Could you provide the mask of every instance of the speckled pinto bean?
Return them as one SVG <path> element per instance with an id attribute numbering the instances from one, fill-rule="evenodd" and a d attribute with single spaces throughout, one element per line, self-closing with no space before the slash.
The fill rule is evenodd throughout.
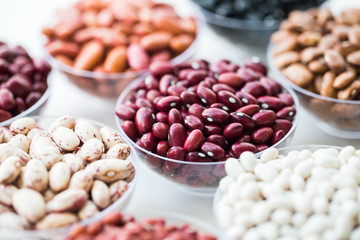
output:
<path id="1" fill-rule="evenodd" d="M 190 153 L 198 152 L 204 155 L 203 159 L 196 161 L 221 161 L 231 157 L 238 157 L 244 151 L 259 152 L 279 141 L 289 132 L 287 122 L 291 125 L 296 113 L 292 96 L 283 90 L 281 84 L 266 76 L 266 67 L 256 59 L 252 58 L 242 67 L 226 60 L 213 63 L 209 63 L 203 60 L 196 60 L 172 66 L 167 63 L 163 64 L 159 62 L 150 66 L 151 76 L 139 81 L 134 89 L 126 98 L 126 103 L 117 105 L 117 109 L 127 109 L 122 112 L 130 114 L 116 114 L 123 122 L 122 127 L 127 135 L 140 146 L 147 150 L 172 159 L 185 160 Z M 163 172 L 181 182 L 188 181 L 197 184 L 215 182 L 210 180 L 214 177 L 212 173 L 208 176 L 202 175 L 202 179 L 195 181 L 193 175 L 184 176 L 180 171 L 182 169 L 179 164 L 166 163 L 160 159 L 155 165 Z M 157 98 L 147 99 L 148 91 L 157 91 Z M 147 105 L 139 108 L 138 103 L 146 100 Z M 288 121 L 283 124 L 276 122 L 279 118 Z"/>
<path id="2" fill-rule="evenodd" d="M 170 239 L 205 240 L 216 240 L 217 238 L 209 233 L 199 232 L 191 228 L 188 222 L 179 226 L 167 224 L 163 218 L 159 217 L 154 217 L 140 220 L 136 220 L 133 216 L 123 214 L 117 211 L 113 211 L 103 217 L 100 221 L 92 223 L 85 227 L 81 225 L 74 226 L 65 240 L 76 240 L 87 239 L 92 240 L 99 239 L 111 239 L 112 237 L 121 233 L 122 239 L 126 240 L 137 239 L 157 239 L 161 240 Z"/>
<path id="3" fill-rule="evenodd" d="M 3 141 L 6 132 L 7 141 L 0 144 L 0 227 L 15 229 L 44 229 L 61 227 L 92 217 L 121 197 L 132 185 L 131 183 L 136 173 L 133 165 L 128 159 L 131 149 L 121 138 L 118 133 L 106 127 L 99 128 L 90 121 L 83 119 L 77 120 L 70 116 L 62 116 L 49 124 L 49 129 L 45 130 L 38 126 L 35 119 L 25 118 L 16 120 L 11 126 L 11 130 L 4 128 L 0 129 Z M 4 221 L 5 216 L 9 222 Z"/>

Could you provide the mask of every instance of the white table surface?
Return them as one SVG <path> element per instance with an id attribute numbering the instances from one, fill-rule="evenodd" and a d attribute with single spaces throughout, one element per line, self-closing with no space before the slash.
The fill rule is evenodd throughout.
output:
<path id="1" fill-rule="evenodd" d="M 57 0 L 0 0 L 0 39 L 12 45 L 19 44 L 25 47 L 32 56 L 40 57 L 43 52 L 42 44 L 44 40 L 41 34 L 41 28 L 51 22 L 54 10 L 73 1 Z M 145 210 L 178 212 L 195 217 L 215 226 L 212 209 L 212 198 L 195 196 L 183 192 L 167 182 L 149 173 L 146 169 L 142 169 L 136 191 L 132 200 L 128 207 L 128 212 Z M 43 115 L 62 115 L 67 114 L 96 120 L 117 128 L 114 118 L 114 101 L 104 100 L 90 95 L 79 89 L 69 82 L 64 75 L 55 72 L 51 80 L 53 86 L 51 95 L 41 113 Z M 211 26 L 206 26 L 200 41 L 199 48 L 194 57 L 213 61 L 225 58 L 242 64 L 249 57 L 255 55 L 265 60 L 265 54 L 269 33 L 249 32 L 242 32 L 221 29 Z M 323 144 L 343 146 L 352 145 L 359 148 L 360 140 L 349 140 L 338 138 L 328 135 L 317 128 L 313 119 L 302 108 L 299 112 L 300 116 L 300 121 L 292 140 L 291 145 L 315 144 Z"/>

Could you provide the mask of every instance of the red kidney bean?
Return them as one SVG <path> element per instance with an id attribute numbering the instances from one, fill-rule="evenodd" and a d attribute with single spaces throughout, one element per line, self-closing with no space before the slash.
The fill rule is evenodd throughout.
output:
<path id="1" fill-rule="evenodd" d="M 286 133 L 288 133 L 290 130 L 293 124 L 289 120 L 283 119 L 276 119 L 273 125 L 272 126 L 272 127 L 275 132 L 279 130 L 283 130 Z"/>
<path id="2" fill-rule="evenodd" d="M 254 153 L 258 152 L 258 151 L 257 147 L 253 144 L 246 142 L 236 142 L 238 143 L 234 143 L 231 147 L 231 152 L 235 158 L 239 158 L 242 152 L 249 151 Z"/>
<path id="3" fill-rule="evenodd" d="M 195 129 L 189 133 L 184 143 L 183 147 L 186 151 L 191 152 L 196 150 L 199 149 L 204 140 L 204 137 L 202 131 L 198 129 Z"/>
<path id="4" fill-rule="evenodd" d="M 240 123 L 236 122 L 228 125 L 224 128 L 223 135 L 226 139 L 233 139 L 238 137 L 243 133 L 244 129 L 243 125 Z"/>
<path id="5" fill-rule="evenodd" d="M 184 143 L 186 137 L 186 133 L 185 129 L 182 125 L 178 123 L 174 123 L 172 126 L 171 124 L 168 135 L 169 146 L 171 147 L 176 146 L 180 146 L 182 147 Z"/>
<path id="6" fill-rule="evenodd" d="M 142 107 L 136 112 L 135 119 L 136 126 L 138 131 L 141 135 L 151 131 L 152 129 L 152 127 L 155 122 L 155 117 L 153 113 L 150 108 L 144 107 Z"/>
<path id="7" fill-rule="evenodd" d="M 149 132 L 150 133 L 145 133 L 141 138 L 141 140 L 143 147 L 147 150 L 151 151 L 155 151 L 157 146 L 158 140 L 153 133 Z"/>
<path id="8" fill-rule="evenodd" d="M 161 167 L 162 163 L 162 160 L 157 157 L 153 156 L 149 154 L 146 154 L 144 157 L 144 161 L 153 168 L 157 168 Z M 158 154 L 162 156 L 159 152 Z"/>
<path id="9" fill-rule="evenodd" d="M 188 152 L 186 155 L 185 160 L 189 162 L 207 162 L 212 161 L 202 152 L 195 151 L 193 152 Z"/>
<path id="10" fill-rule="evenodd" d="M 200 179 L 207 184 L 211 185 L 211 184 L 215 183 L 218 178 L 215 176 L 207 172 L 199 172 L 198 176 L 199 178 Z"/>
<path id="11" fill-rule="evenodd" d="M 214 167 L 212 171 L 212 173 L 213 175 L 218 177 L 221 178 L 225 176 L 226 176 L 225 168 L 225 164 L 223 163 L 221 164 L 219 164 L 215 166 Z"/>
<path id="12" fill-rule="evenodd" d="M 224 149 L 227 149 L 228 145 L 228 142 L 224 136 L 219 134 L 215 134 L 208 136 L 206 140 L 206 142 L 211 142 L 218 145 Z"/>
<path id="13" fill-rule="evenodd" d="M 184 160 L 185 156 L 185 151 L 182 147 L 178 146 L 172 146 L 168 151 L 166 155 L 167 158 L 169 158 L 177 160 Z M 180 164 L 168 161 L 164 162 L 172 165 L 170 166 L 173 166 L 178 165 L 175 168 L 179 166 L 180 166 Z"/>
<path id="14" fill-rule="evenodd" d="M 229 114 L 225 111 L 221 109 L 215 108 L 207 108 L 209 109 L 205 109 L 202 113 L 202 117 L 209 123 L 213 124 L 217 124 L 221 125 L 226 123 L 227 122 L 229 118 Z"/>
<path id="15" fill-rule="evenodd" d="M 210 78 L 209 76 L 205 78 L 204 81 L 204 82 L 208 83 L 211 87 L 218 82 L 215 78 L 211 77 Z"/>
<path id="16" fill-rule="evenodd" d="M 229 86 L 225 84 L 219 83 L 215 84 L 212 87 L 213 92 L 217 93 L 223 90 L 225 90 L 235 94 L 236 90 L 232 87 Z"/>
<path id="17" fill-rule="evenodd" d="M 276 96 L 283 102 L 285 106 L 290 106 L 294 105 L 294 101 L 292 97 L 289 93 L 281 93 Z"/>
<path id="18" fill-rule="evenodd" d="M 256 146 L 258 150 L 258 152 L 260 152 L 265 150 L 269 147 L 265 144 L 260 144 L 256 145 Z"/>
<path id="19" fill-rule="evenodd" d="M 149 70 L 153 76 L 158 77 L 162 76 L 166 74 L 173 74 L 174 71 L 172 66 L 170 62 L 162 61 L 155 61 L 149 66 Z"/>
<path id="20" fill-rule="evenodd" d="M 195 70 L 196 69 L 189 71 L 186 77 L 187 80 L 193 85 L 200 83 L 203 79 L 204 80 L 207 75 L 207 72 L 203 69 L 199 69 Z"/>
<path id="21" fill-rule="evenodd" d="M 122 123 L 122 128 L 126 134 L 131 140 L 136 141 L 138 134 L 137 128 L 135 123 L 131 121 L 127 120 Z"/>
<path id="22" fill-rule="evenodd" d="M 181 69 L 178 73 L 178 78 L 181 79 L 187 79 L 187 75 L 192 71 L 193 71 L 193 69 L 187 68 L 185 69 Z"/>
<path id="23" fill-rule="evenodd" d="M 259 112 L 254 114 L 252 117 L 255 122 L 257 126 L 270 126 L 275 122 L 276 118 L 276 117 L 275 113 L 271 110 L 262 110 Z"/>
<path id="24" fill-rule="evenodd" d="M 250 116 L 251 116 L 256 113 L 260 111 L 260 106 L 256 104 L 249 104 L 251 105 L 247 105 L 242 107 L 235 111 L 237 112 L 241 112 Z"/>
<path id="25" fill-rule="evenodd" d="M 176 84 L 176 86 L 179 86 L 187 88 L 186 89 L 190 87 L 191 85 L 189 81 L 187 80 L 180 80 L 182 81 L 178 81 Z"/>
<path id="26" fill-rule="evenodd" d="M 5 121 L 13 117 L 11 113 L 5 110 L 1 109 L 0 110 L 0 119 L 1 123 L 3 121 Z"/>
<path id="27" fill-rule="evenodd" d="M 245 92 L 250 94 L 256 98 L 257 98 L 266 94 L 266 88 L 260 83 L 256 81 L 252 81 L 254 82 L 247 82 L 241 90 L 241 92 Z"/>
<path id="28" fill-rule="evenodd" d="M 164 172 L 169 175 L 173 175 L 174 174 L 176 170 L 180 165 L 179 163 L 169 161 L 165 161 L 162 166 L 162 168 L 163 172 Z"/>
<path id="29" fill-rule="evenodd" d="M 25 103 L 27 107 L 28 108 L 35 104 L 42 96 L 42 94 L 38 92 L 30 92 L 27 96 L 25 100 Z"/>
<path id="30" fill-rule="evenodd" d="M 152 102 L 153 102 L 153 101 L 155 98 L 160 96 L 160 92 L 157 90 L 152 89 L 148 91 L 146 95 L 146 99 Z"/>
<path id="31" fill-rule="evenodd" d="M 255 128 L 256 124 L 254 120 L 248 115 L 244 113 L 240 112 L 234 112 L 230 114 L 231 122 L 236 122 L 242 124 L 245 130 L 250 131 L 251 131 Z"/>
<path id="32" fill-rule="evenodd" d="M 188 112 L 189 115 L 193 115 L 197 117 L 202 120 L 203 120 L 202 113 L 205 109 L 206 108 L 202 106 L 199 104 L 195 103 L 193 104 L 189 107 Z"/>
<path id="33" fill-rule="evenodd" d="M 142 81 L 140 82 L 135 83 L 132 87 L 132 90 L 137 91 L 141 89 L 147 88 L 146 87 L 145 81 Z"/>
<path id="34" fill-rule="evenodd" d="M 243 81 L 247 83 L 247 82 L 251 82 L 256 81 L 262 76 L 260 75 L 251 69 L 247 68 L 241 68 L 237 70 L 237 74 Z"/>
<path id="35" fill-rule="evenodd" d="M 275 131 L 272 137 L 272 139 L 271 144 L 273 145 L 280 141 L 286 134 L 283 130 L 278 130 L 276 131 Z"/>
<path id="36" fill-rule="evenodd" d="M 255 144 L 262 144 L 268 142 L 272 137 L 274 132 L 272 128 L 270 127 L 263 127 L 256 130 L 252 133 L 251 138 Z"/>
<path id="37" fill-rule="evenodd" d="M 156 150 L 157 154 L 159 154 L 161 156 L 166 156 L 166 154 L 168 151 L 169 150 L 169 146 L 168 141 L 164 140 L 160 141 L 157 145 Z"/>
<path id="38" fill-rule="evenodd" d="M 22 67 L 21 68 L 20 73 L 29 78 L 34 78 L 35 73 L 36 75 L 36 70 L 32 63 L 29 63 L 27 64 Z"/>
<path id="39" fill-rule="evenodd" d="M 277 111 L 283 108 L 284 107 L 284 103 L 277 97 L 269 96 L 262 96 L 258 98 L 257 99 L 257 100 L 259 103 L 261 107 L 261 108 L 265 109 L 274 110 L 272 111 Z"/>
<path id="40" fill-rule="evenodd" d="M 215 134 L 222 134 L 222 130 L 223 131 L 221 127 L 216 125 L 206 124 L 208 125 L 204 125 L 204 134 L 207 136 Z"/>
<path id="41" fill-rule="evenodd" d="M 16 104 L 14 96 L 12 92 L 5 88 L 1 88 L 3 89 L 0 89 L 0 108 L 6 110 L 10 110 L 14 108 Z"/>
<path id="42" fill-rule="evenodd" d="M 204 129 L 204 125 L 201 120 L 197 117 L 193 115 L 189 115 L 187 116 L 186 116 L 184 120 L 185 126 L 189 128 L 191 130 L 198 129 L 202 131 Z"/>
<path id="43" fill-rule="evenodd" d="M 170 86 L 168 89 L 168 94 L 173 96 L 177 96 L 180 97 L 182 92 L 186 91 L 186 88 L 182 86 L 176 85 L 172 85 L 174 86 Z"/>
<path id="44" fill-rule="evenodd" d="M 183 91 L 180 95 L 180 97 L 183 103 L 187 104 L 185 105 L 190 105 L 195 103 L 200 104 L 201 104 L 201 102 L 199 98 L 195 93 L 187 91 Z"/>
<path id="45" fill-rule="evenodd" d="M 250 143 L 251 141 L 251 136 L 248 134 L 245 134 L 241 135 L 241 136 L 237 138 L 235 142 L 246 142 Z"/>
<path id="46" fill-rule="evenodd" d="M 238 97 L 237 97 L 232 93 L 228 91 L 224 90 L 223 90 L 219 92 L 218 92 L 217 96 L 219 101 L 224 104 L 232 110 L 236 110 L 241 107 L 242 107 L 242 103 Z"/>
<path id="47" fill-rule="evenodd" d="M 0 58 L 0 74 L 7 74 L 9 71 L 9 63 L 4 59 Z"/>
<path id="48" fill-rule="evenodd" d="M 145 98 L 139 98 L 135 101 L 135 106 L 136 104 L 137 108 L 146 107 L 150 108 L 154 113 L 156 110 L 151 102 Z"/>
<path id="49" fill-rule="evenodd" d="M 144 81 L 145 83 L 145 87 L 149 90 L 153 89 L 156 90 L 159 88 L 159 81 L 155 78 L 152 76 L 147 76 Z"/>
<path id="50" fill-rule="evenodd" d="M 174 108 L 170 110 L 168 114 L 168 122 L 170 126 L 175 123 L 178 123 L 183 124 L 183 118 L 179 110 Z"/>
<path id="51" fill-rule="evenodd" d="M 202 103 L 209 105 L 210 105 L 217 102 L 217 97 L 215 93 L 211 90 L 209 88 L 203 87 L 199 87 L 197 90 L 197 94 L 199 97 Z"/>
<path id="52" fill-rule="evenodd" d="M 31 91 L 35 91 L 40 93 L 43 94 L 44 94 L 47 89 L 47 84 L 42 82 L 35 82 L 32 86 L 32 87 Z"/>
<path id="53" fill-rule="evenodd" d="M 177 78 L 173 75 L 169 74 L 166 74 L 160 79 L 159 84 L 159 90 L 161 94 L 166 95 L 167 93 L 168 88 L 172 85 L 173 85 L 177 82 Z"/>
<path id="54" fill-rule="evenodd" d="M 234 88 L 239 88 L 244 85 L 244 81 L 240 76 L 233 72 L 227 72 L 219 75 L 218 79 L 219 83 L 221 83 L 225 84 Z"/>
<path id="55" fill-rule="evenodd" d="M 222 103 L 215 103 L 211 105 L 210 104 L 210 108 L 218 108 L 223 110 L 229 113 L 232 111 L 224 104 Z"/>
<path id="56" fill-rule="evenodd" d="M 186 180 L 186 184 L 191 186 L 194 187 L 203 187 L 205 185 L 205 181 L 204 183 L 200 178 L 194 176 L 192 177 L 191 177 Z"/>
<path id="57" fill-rule="evenodd" d="M 253 57 L 245 61 L 244 67 L 247 68 L 249 68 L 255 71 L 255 72 L 259 72 L 266 76 L 267 72 L 267 69 L 265 65 L 261 62 L 259 58 L 255 57 Z"/>
<path id="58" fill-rule="evenodd" d="M 162 98 L 157 102 L 156 106 L 159 111 L 168 111 L 172 108 L 178 108 L 180 106 L 181 100 L 178 96 L 167 96 Z"/>
<path id="59" fill-rule="evenodd" d="M 16 100 L 16 105 L 14 109 L 14 114 L 17 115 L 21 113 L 26 110 L 26 105 L 23 99 L 19 97 L 16 97 L 15 102 Z"/>
<path id="60" fill-rule="evenodd" d="M 283 108 L 277 112 L 276 113 L 276 117 L 280 119 L 285 119 L 291 121 L 293 120 L 296 113 L 296 109 L 294 107 L 290 106 Z"/>
<path id="61" fill-rule="evenodd" d="M 270 78 L 266 77 L 262 77 L 261 79 L 260 77 L 260 82 L 266 89 L 266 94 L 272 96 L 274 96 L 278 94 L 282 91 L 282 88 L 280 84 L 274 80 Z"/>
<path id="62" fill-rule="evenodd" d="M 115 109 L 115 113 L 120 119 L 125 120 L 133 120 L 135 116 L 136 112 L 134 109 L 126 105 L 122 104 L 118 105 L 117 105 Z"/>
<path id="63" fill-rule="evenodd" d="M 169 127 L 166 123 L 160 122 L 156 122 L 152 127 L 152 132 L 158 139 L 163 140 L 167 138 L 168 137 Z"/>
<path id="64" fill-rule="evenodd" d="M 156 113 L 156 122 L 162 122 L 167 124 L 168 122 L 168 114 L 165 112 L 160 112 Z"/>
<path id="65" fill-rule="evenodd" d="M 241 100 L 244 105 L 257 104 L 258 104 L 257 99 L 249 93 L 241 91 L 237 91 L 235 95 Z"/>
<path id="66" fill-rule="evenodd" d="M 180 175 L 185 177 L 187 178 L 192 176 L 196 176 L 198 174 L 197 171 L 196 171 L 188 165 L 185 165 L 181 167 L 179 171 L 179 173 Z"/>
<path id="67" fill-rule="evenodd" d="M 217 160 L 221 159 L 225 156 L 225 152 L 223 148 L 222 148 L 218 145 L 210 142 L 206 142 L 201 145 L 201 151 L 211 158 Z"/>

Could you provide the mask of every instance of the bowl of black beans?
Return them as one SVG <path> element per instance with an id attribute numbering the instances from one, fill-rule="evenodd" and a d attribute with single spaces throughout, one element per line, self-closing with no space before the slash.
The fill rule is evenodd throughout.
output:
<path id="1" fill-rule="evenodd" d="M 208 23 L 222 27 L 243 30 L 274 30 L 278 28 L 282 20 L 286 19 L 290 12 L 297 9 L 304 10 L 321 5 L 326 1 L 324 0 L 192 0 L 200 9 L 203 13 L 205 18 Z"/>

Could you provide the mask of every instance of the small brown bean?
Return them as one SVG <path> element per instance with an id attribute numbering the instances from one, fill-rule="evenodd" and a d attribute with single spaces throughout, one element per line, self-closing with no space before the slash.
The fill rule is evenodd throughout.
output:
<path id="1" fill-rule="evenodd" d="M 291 81 L 297 85 L 301 87 L 305 87 L 309 85 L 313 79 L 313 74 L 308 69 L 305 65 L 299 64 L 292 64 L 284 70 L 284 75 Z"/>

